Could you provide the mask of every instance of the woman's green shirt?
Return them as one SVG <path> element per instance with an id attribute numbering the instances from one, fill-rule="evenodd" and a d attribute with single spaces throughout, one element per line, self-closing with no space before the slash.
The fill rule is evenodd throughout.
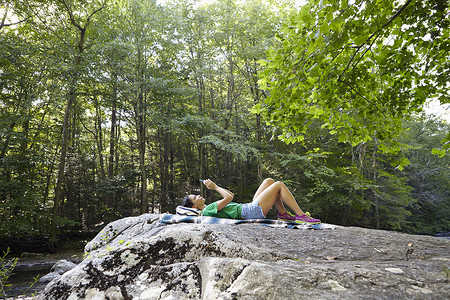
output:
<path id="1" fill-rule="evenodd" d="M 217 212 L 217 202 L 208 205 L 202 210 L 202 214 L 205 216 L 233 219 L 241 219 L 242 204 L 233 202 L 231 202 L 225 207 L 221 210 Z"/>

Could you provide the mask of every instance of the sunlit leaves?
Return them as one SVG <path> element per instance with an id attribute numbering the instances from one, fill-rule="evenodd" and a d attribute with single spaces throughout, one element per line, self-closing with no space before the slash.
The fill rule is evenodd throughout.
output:
<path id="1" fill-rule="evenodd" d="M 438 96 L 442 104 L 448 101 L 448 94 L 444 88 L 448 78 L 449 52 L 442 52 L 448 45 L 448 26 L 443 26 L 447 21 L 445 17 L 449 10 L 449 6 L 430 0 L 410 1 L 394 6 L 392 1 L 359 1 L 349 4 L 345 1 L 310 1 L 294 15 L 287 19 L 279 34 L 280 41 L 277 47 L 267 52 L 268 59 L 260 62 L 264 69 L 260 75 L 261 88 L 269 91 L 269 96 L 261 105 L 254 108 L 255 112 L 261 113 L 267 122 L 283 130 L 282 139 L 289 143 L 302 140 L 311 119 L 320 119 L 334 133 L 338 132 L 340 141 L 355 144 L 377 138 L 381 143 L 396 138 L 401 131 L 400 120 L 415 112 L 419 112 L 427 98 Z"/>

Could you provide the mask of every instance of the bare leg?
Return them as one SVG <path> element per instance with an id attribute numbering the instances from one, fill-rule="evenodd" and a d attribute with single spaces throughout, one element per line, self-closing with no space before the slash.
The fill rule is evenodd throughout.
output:
<path id="1" fill-rule="evenodd" d="M 278 194 L 277 198 L 274 203 L 274 204 L 276 207 L 279 213 L 282 214 L 286 213 L 286 210 L 282 201 L 281 202 L 280 194 Z"/>
<path id="2" fill-rule="evenodd" d="M 280 211 L 279 206 L 281 206 L 284 210 L 283 204 L 285 204 L 295 213 L 299 215 L 303 215 L 304 213 L 300 208 L 295 200 L 295 199 L 284 183 L 278 181 L 273 183 L 268 186 L 261 192 L 257 196 L 255 193 L 255 198 L 256 198 L 263 211 L 263 214 L 266 215 L 271 208 L 275 205 L 281 214 L 286 211 Z"/>
<path id="3" fill-rule="evenodd" d="M 268 187 L 274 183 L 276 182 L 274 180 L 270 178 L 266 178 L 260 185 L 259 187 L 255 193 L 253 199 L 254 200 Z"/>
<path id="4" fill-rule="evenodd" d="M 254 196 L 253 199 L 254 200 L 265 190 L 270 186 L 276 182 L 272 179 L 271 178 L 267 178 L 262 182 L 257 191 L 256 191 Z M 279 193 L 274 203 L 274 204 L 279 212 L 282 214 L 286 212 L 286 210 L 280 198 L 280 197 Z"/>

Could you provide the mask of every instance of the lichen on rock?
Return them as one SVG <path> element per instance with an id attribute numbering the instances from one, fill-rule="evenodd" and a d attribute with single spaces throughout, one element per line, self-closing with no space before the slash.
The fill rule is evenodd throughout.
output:
<path id="1" fill-rule="evenodd" d="M 450 293 L 448 283 L 449 241 L 441 238 L 409 235 L 400 233 L 351 227 L 338 227 L 334 230 L 302 230 L 282 228 L 272 228 L 255 224 L 226 225 L 222 224 L 178 224 L 162 226 L 158 223 L 159 215 L 146 214 L 135 218 L 127 218 L 110 223 L 84 248 L 88 254 L 79 265 L 50 282 L 38 298 L 43 299 L 292 299 L 398 299 L 402 298 L 427 299 L 443 299 Z M 408 244 L 414 244 L 414 252 L 406 254 Z"/>

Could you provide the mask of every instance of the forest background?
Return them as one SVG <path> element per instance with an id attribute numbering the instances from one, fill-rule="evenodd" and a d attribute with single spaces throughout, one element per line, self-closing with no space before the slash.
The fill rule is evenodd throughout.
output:
<path id="1" fill-rule="evenodd" d="M 420 111 L 426 101 L 435 98 L 443 104 L 448 103 L 449 46 L 448 19 L 449 8 L 445 1 L 377 1 L 377 8 L 368 1 L 310 1 L 312 5 L 299 7 L 293 1 L 233 0 L 201 2 L 182 0 L 153 1 L 149 0 L 12 0 L 0 5 L 0 238 L 52 235 L 55 242 L 60 234 L 71 230 L 89 231 L 100 223 L 149 212 L 173 212 L 186 193 L 201 193 L 213 201 L 217 195 L 203 189 L 198 179 L 209 178 L 235 192 L 235 201 L 248 202 L 262 179 L 269 177 L 286 182 L 302 208 L 324 222 L 425 234 L 450 231 L 450 178 L 448 148 L 449 123 L 444 120 Z M 346 73 L 348 79 L 319 81 L 337 64 L 341 64 L 340 75 Z M 425 16 L 434 27 L 402 27 L 406 19 L 421 23 Z M 320 57 L 331 44 L 333 60 Z M 401 36 L 400 42 L 388 42 L 393 35 Z M 382 56 L 370 61 L 382 47 Z M 295 87 L 306 89 L 310 84 L 306 95 Z M 422 68 L 422 61 L 433 62 Z M 419 48 L 410 49 L 421 41 Z"/>

